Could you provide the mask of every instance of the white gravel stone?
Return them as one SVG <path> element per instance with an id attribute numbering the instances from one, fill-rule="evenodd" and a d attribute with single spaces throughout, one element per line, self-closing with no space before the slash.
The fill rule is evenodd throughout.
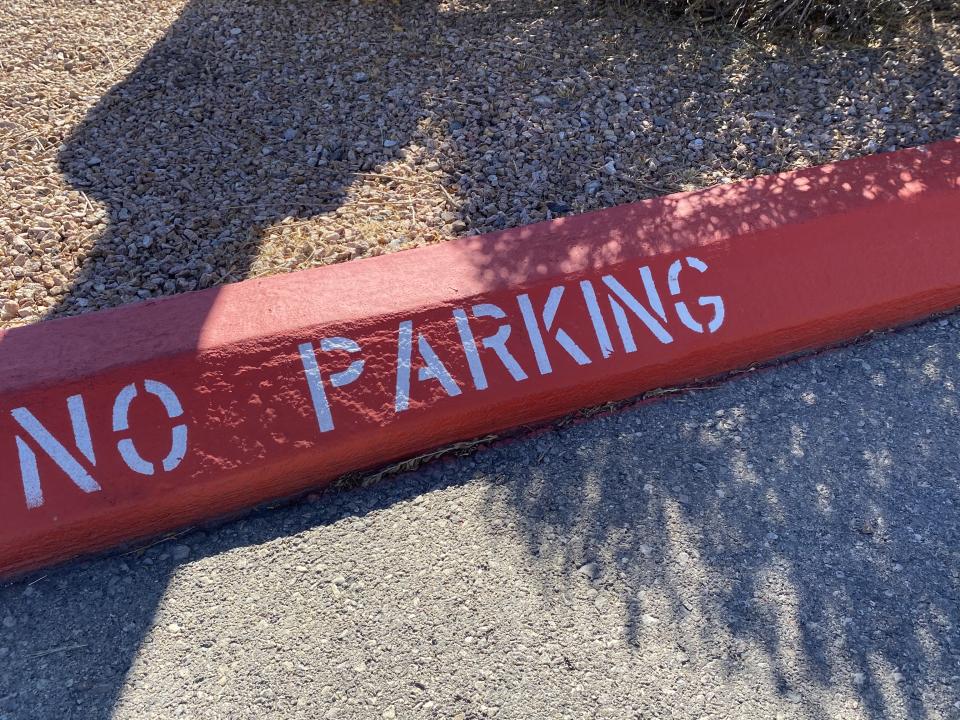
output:
<path id="1" fill-rule="evenodd" d="M 14 300 L 9 300 L 3 303 L 2 308 L 0 308 L 0 320 L 11 320 L 19 317 L 20 309 L 19 304 Z"/>

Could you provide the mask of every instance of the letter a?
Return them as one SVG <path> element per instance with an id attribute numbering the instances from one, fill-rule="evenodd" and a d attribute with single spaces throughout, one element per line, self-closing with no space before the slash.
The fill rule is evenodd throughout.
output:
<path id="1" fill-rule="evenodd" d="M 395 400 L 395 409 L 398 413 L 407 410 L 409 406 L 410 379 L 412 356 L 413 321 L 400 322 L 397 364 L 397 376 Z M 418 380 L 422 382 L 429 379 L 435 379 L 449 396 L 461 395 L 461 390 L 424 336 L 418 333 L 418 351 L 425 365 L 418 370 Z"/>

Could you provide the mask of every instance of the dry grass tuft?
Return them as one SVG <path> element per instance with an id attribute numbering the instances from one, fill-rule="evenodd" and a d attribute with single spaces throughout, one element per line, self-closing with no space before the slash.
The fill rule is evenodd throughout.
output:
<path id="1" fill-rule="evenodd" d="M 671 14 L 687 16 L 703 23 L 721 21 L 730 22 L 751 33 L 783 32 L 818 37 L 837 37 L 847 39 L 862 39 L 890 30 L 894 30 L 909 22 L 940 17 L 957 18 L 960 14 L 960 1 L 956 0 L 660 0 L 660 4 Z"/>

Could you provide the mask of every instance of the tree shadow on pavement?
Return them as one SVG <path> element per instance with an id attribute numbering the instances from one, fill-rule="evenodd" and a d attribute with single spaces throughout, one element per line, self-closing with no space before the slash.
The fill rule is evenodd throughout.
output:
<path id="1" fill-rule="evenodd" d="M 386 6 L 310 2 L 218 3 L 194 0 L 141 63 L 92 110 L 67 141 L 59 159 L 66 178 L 107 211 L 107 224 L 52 318 L 239 280 L 249 275 L 266 227 L 285 221 L 335 215 L 360 179 L 413 152 L 443 160 L 437 177 L 456 199 L 455 216 L 471 232 L 490 231 L 819 159 L 836 154 L 831 142 L 867 135 L 843 100 L 844 93 L 875 91 L 889 78 L 882 52 L 840 53 L 843 67 L 863 66 L 852 82 L 833 74 L 836 55 L 813 60 L 800 54 L 773 55 L 742 38 L 702 38 L 693 30 L 585 11 L 580 5 L 518 8 L 504 4 L 455 13 L 424 1 Z M 508 450 L 510 482 L 491 495 L 491 502 L 509 502 L 528 535 L 534 572 L 554 539 L 584 534 L 585 548 L 555 551 L 571 583 L 584 563 L 597 559 L 603 573 L 620 573 L 631 587 L 656 589 L 674 613 L 696 613 L 705 648 L 716 634 L 728 639 L 723 663 L 733 669 L 746 644 L 765 653 L 785 688 L 792 680 L 776 666 L 784 651 L 783 610 L 763 604 L 765 577 L 787 584 L 797 622 L 794 649 L 808 674 L 825 687 L 852 668 L 866 676 L 855 692 L 874 717 L 928 717 L 922 683 L 956 681 L 957 528 L 947 502 L 958 502 L 950 434 L 903 441 L 899 434 L 927 426 L 944 433 L 954 419 L 952 363 L 932 361 L 939 380 L 918 377 L 916 398 L 892 398 L 856 368 L 822 358 L 814 363 L 809 388 L 778 389 L 796 399 L 788 409 L 760 396 L 741 404 L 726 390 L 685 418 L 674 400 L 602 421 L 612 436 L 567 452 L 570 472 L 548 479 Z M 109 718 L 139 648 L 152 641 L 155 613 L 178 562 L 166 543 L 143 553 L 86 562 L 0 588 L 0 716 Z M 446 483 L 428 470 L 391 492 L 377 489 L 349 493 L 325 507 L 301 506 L 257 516 L 251 532 L 193 533 L 190 542 L 200 556 L 293 533 L 382 507 Z M 758 110 L 748 101 L 789 69 L 805 64 L 800 80 L 823 87 L 818 112 L 791 105 L 794 87 L 783 85 L 781 106 Z M 928 87 L 899 89 L 917 102 L 891 109 L 889 127 L 872 129 L 876 150 L 905 135 L 897 128 L 950 102 L 931 97 Z M 547 58 L 537 55 L 541 37 L 579 20 L 595 31 L 594 42 Z M 625 599 L 624 638 L 642 653 L 649 609 L 637 595 Z M 495 247 L 480 238 L 471 246 L 479 275 L 494 280 L 512 272 Z M 901 668 L 904 712 L 895 711 L 879 689 L 878 662 Z M 957 115 L 944 111 L 933 135 L 905 134 L 912 143 L 956 133 Z M 850 404 L 815 369 L 831 364 L 859 401 Z M 534 158 L 516 144 L 520 136 L 562 151 Z M 931 82 L 956 89 L 956 78 L 929 57 Z M 699 564 L 716 584 L 691 586 L 681 567 Z M 620 93 L 618 116 L 611 118 L 596 110 L 599 99 Z M 454 52 L 465 45 L 480 49 L 488 63 L 464 63 Z M 823 423 L 803 425 L 809 391 Z M 322 262 L 299 248 L 288 268 Z M 48 636 L 57 627 L 58 644 L 38 648 L 30 638 Z M 756 130 L 764 122 L 782 128 L 776 141 Z M 742 76 L 742 53 L 752 58 L 757 74 Z M 916 373 L 894 361 L 876 372 Z M 908 588 L 898 578 L 922 564 Z M 181 332 L 199 337 L 205 318 Z M 369 241 L 358 252 L 376 255 L 378 241 Z M 519 75 L 527 91 L 509 93 Z M 674 548 L 671 527 L 687 538 Z M 627 182 L 612 183 L 609 165 Z"/>
<path id="2" fill-rule="evenodd" d="M 547 475 L 535 465 L 510 469 L 507 481 L 491 493 L 491 506 L 513 507 L 529 543 L 531 566 L 542 573 L 547 593 L 560 573 L 570 587 L 591 584 L 618 597 L 624 619 L 624 641 L 643 649 L 671 647 L 677 662 L 704 667 L 702 691 L 730 682 L 746 670 L 766 669 L 765 678 L 798 717 L 951 718 L 960 702 L 956 679 L 960 673 L 960 576 L 957 572 L 960 535 L 956 381 L 956 317 L 940 333 L 941 343 L 929 346 L 920 330 L 905 331 L 897 341 L 879 340 L 772 369 L 710 389 L 667 399 L 562 432 L 563 458 L 549 469 L 570 468 L 570 475 Z"/>

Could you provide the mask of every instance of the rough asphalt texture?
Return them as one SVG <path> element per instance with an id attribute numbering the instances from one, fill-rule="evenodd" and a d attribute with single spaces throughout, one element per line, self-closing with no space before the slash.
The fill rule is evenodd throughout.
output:
<path id="1" fill-rule="evenodd" d="M 0 718 L 17 718 L 726 718 L 960 718 L 960 447 L 957 384 L 960 380 L 960 315 L 846 348 L 479 451 L 472 456 L 435 463 L 366 489 L 330 494 L 178 538 L 142 552 L 87 561 L 0 588 Z"/>

